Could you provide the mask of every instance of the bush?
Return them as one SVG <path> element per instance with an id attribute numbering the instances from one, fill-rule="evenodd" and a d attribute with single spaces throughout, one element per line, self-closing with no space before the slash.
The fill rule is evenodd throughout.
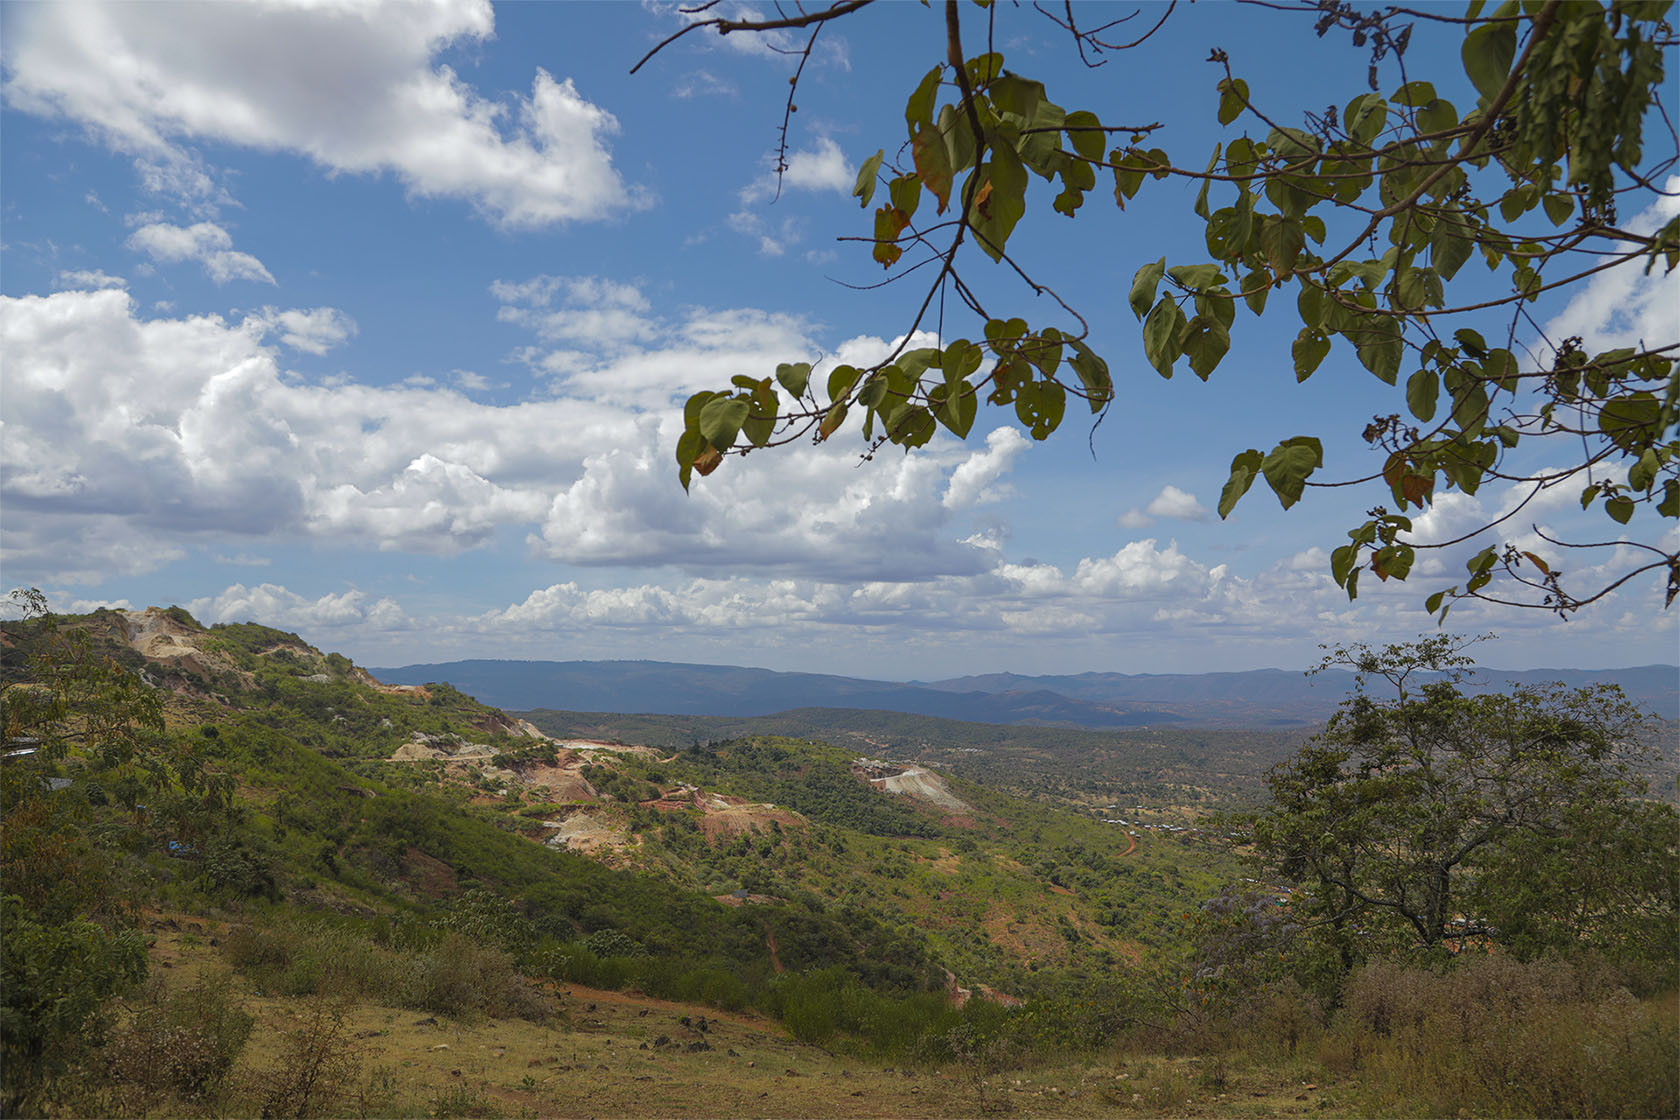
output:
<path id="1" fill-rule="evenodd" d="M 292 1118 L 296 1120 L 335 1115 L 361 1069 L 362 1056 L 344 1025 L 343 1009 L 329 1004 L 324 998 L 312 1002 L 301 1026 L 289 1034 L 278 1063 L 254 1075 L 253 1087 L 261 1103 L 261 1115 L 265 1118 Z"/>
<path id="2" fill-rule="evenodd" d="M 144 1002 L 129 1023 L 114 1035 L 101 1056 L 110 1078 L 152 1093 L 172 1093 L 189 1100 L 200 1100 L 219 1089 L 249 1037 L 254 1022 L 251 1016 L 229 999 L 225 985 L 202 980 L 190 988 L 171 994 L 157 981 L 148 987 Z"/>
<path id="3" fill-rule="evenodd" d="M 206 843 L 199 881 L 207 891 L 239 897 L 261 897 L 277 902 L 281 894 L 278 882 L 278 857 L 270 844 L 253 834 L 219 835 Z"/>
<path id="4" fill-rule="evenodd" d="M 1338 1062 L 1361 1065 L 1374 1082 L 1445 1113 L 1569 1116 L 1647 1116 L 1680 1114 L 1680 1032 L 1671 1009 L 1637 1001 L 1601 963 L 1544 959 L 1524 964 L 1498 953 L 1463 960 L 1439 973 L 1387 961 L 1375 962 L 1349 977 L 1343 1020 L 1326 1044 Z"/>
<path id="5" fill-rule="evenodd" d="M 0 900 L 0 997 L 0 1039 L 2 1046 L 0 1113 L 17 1115 L 31 1111 L 42 1086 L 65 1069 L 85 1045 L 100 1040 L 104 1021 L 101 1010 L 108 997 L 141 980 L 147 972 L 145 939 L 134 929 L 111 932 L 83 919 L 51 924 L 38 923 L 14 895 Z"/>
<path id="6" fill-rule="evenodd" d="M 512 957 L 504 951 L 482 945 L 459 934 L 450 933 L 431 950 L 412 959 L 406 1002 L 408 1006 L 457 1019 L 481 1013 L 498 1018 L 521 1018 L 540 1022 L 551 1014 L 552 1006 L 515 971 Z"/>
<path id="7" fill-rule="evenodd" d="M 603 929 L 591 934 L 584 942 L 584 946 L 598 958 L 623 957 L 629 958 L 645 956 L 647 951 L 637 941 L 617 930 Z"/>

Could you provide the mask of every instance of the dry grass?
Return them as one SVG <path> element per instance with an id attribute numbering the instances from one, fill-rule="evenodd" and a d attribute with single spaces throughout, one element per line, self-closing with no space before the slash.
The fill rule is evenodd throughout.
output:
<path id="1" fill-rule="evenodd" d="M 548 1023 L 482 1017 L 462 1021 L 363 1002 L 345 1006 L 330 1021 L 341 1046 L 353 1051 L 361 1072 L 335 1098 L 333 1113 L 346 1116 L 722 1117 L 729 1116 L 918 1117 L 1317 1116 L 1340 1100 L 1327 1086 L 1307 1088 L 1291 1071 L 1210 1069 L 1199 1059 L 1052 1058 L 1016 1068 L 959 1061 L 940 1067 L 896 1068 L 794 1042 L 778 1022 L 637 995 L 564 985 L 550 991 L 561 1012 Z M 215 1112 L 222 1115 L 259 1115 L 274 1071 L 296 1061 L 298 1038 L 322 1022 L 319 1000 L 257 996 L 239 976 L 222 979 L 257 1022 Z M 165 974 L 173 985 L 221 972 L 216 953 L 190 935 L 160 934 L 153 960 L 170 962 Z"/>

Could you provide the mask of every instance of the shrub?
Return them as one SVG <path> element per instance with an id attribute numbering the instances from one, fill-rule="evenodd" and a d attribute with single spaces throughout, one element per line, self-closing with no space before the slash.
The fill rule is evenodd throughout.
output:
<path id="1" fill-rule="evenodd" d="M 148 986 L 144 1002 L 129 1023 L 114 1035 L 101 1056 L 110 1078 L 152 1093 L 169 1092 L 190 1100 L 202 1099 L 219 1089 L 249 1037 L 254 1022 L 251 1016 L 230 1000 L 225 985 L 203 980 L 189 988 L 170 994 L 159 981 Z"/>
<path id="2" fill-rule="evenodd" d="M 110 932 L 84 919 L 46 925 L 34 920 L 14 895 L 0 900 L 0 958 L 4 958 L 0 974 L 0 1039 L 3 1043 L 3 1061 L 0 1065 L 0 1111 L 12 1116 L 30 1111 L 43 1084 L 63 1070 L 85 1045 L 100 1038 L 104 1022 L 101 1009 L 108 997 L 145 977 L 148 966 L 144 938 L 135 930 Z"/>
<path id="3" fill-rule="evenodd" d="M 1544 959 L 1524 964 L 1499 953 L 1459 961 L 1438 974 L 1392 961 L 1377 961 L 1349 977 L 1343 1021 L 1333 1033 L 1335 1057 L 1362 1065 L 1372 1079 L 1445 1113 L 1571 1116 L 1680 1115 L 1680 1034 L 1671 1009 L 1637 1001 L 1601 963 Z"/>
<path id="4" fill-rule="evenodd" d="M 633 958 L 646 955 L 646 950 L 637 941 L 620 931 L 611 929 L 603 929 L 591 934 L 584 942 L 585 947 L 598 958 L 621 957 Z"/>
<path id="5" fill-rule="evenodd" d="M 345 1027 L 342 1009 L 319 997 L 311 1003 L 301 1026 L 288 1034 L 278 1063 L 254 1075 L 253 1086 L 261 1103 L 262 1118 L 293 1118 L 297 1120 L 334 1115 L 361 1070 L 362 1055 Z"/>
<path id="6" fill-rule="evenodd" d="M 539 993 L 532 990 L 514 968 L 511 956 L 504 951 L 485 946 L 459 934 L 450 933 L 436 947 L 412 960 L 406 1002 L 409 1007 L 458 1018 L 481 1013 L 500 1018 L 515 1017 L 538 1021 L 548 1018 L 552 1007 Z"/>

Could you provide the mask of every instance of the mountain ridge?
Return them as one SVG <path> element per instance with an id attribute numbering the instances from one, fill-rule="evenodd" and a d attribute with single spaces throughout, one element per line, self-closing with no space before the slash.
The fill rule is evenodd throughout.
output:
<path id="1" fill-rule="evenodd" d="M 927 681 L 895 682 L 835 675 L 650 660 L 555 661 L 474 659 L 369 669 L 378 678 L 399 685 L 444 680 L 490 704 L 511 710 L 554 709 L 676 715 L 760 716 L 809 707 L 873 709 L 992 723 L 1110 728 L 1165 724 L 1268 727 L 1304 726 L 1325 720 L 1353 686 L 1354 674 L 1337 668 L 1311 675 L 1281 668 L 1202 674 L 1126 674 L 1095 671 L 1081 674 L 1030 676 L 1005 672 Z M 1665 719 L 1680 719 L 1680 666 L 1650 665 L 1613 669 L 1477 670 L 1469 685 L 1473 689 L 1556 681 L 1572 687 L 1601 682 L 1619 684 L 1635 703 Z"/>

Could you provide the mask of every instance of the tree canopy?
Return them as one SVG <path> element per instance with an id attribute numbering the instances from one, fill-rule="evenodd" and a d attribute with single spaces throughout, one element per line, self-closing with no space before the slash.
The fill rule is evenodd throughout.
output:
<path id="1" fill-rule="evenodd" d="M 1462 652 L 1470 640 L 1440 635 L 1407 645 L 1337 649 L 1324 660 L 1359 672 L 1360 686 L 1313 741 L 1267 777 L 1272 801 L 1254 823 L 1254 845 L 1268 869 L 1302 886 L 1291 916 L 1324 932 L 1348 964 L 1373 949 L 1493 942 L 1527 957 L 1549 950 L 1592 948 L 1614 956 L 1671 961 L 1673 924 L 1680 907 L 1674 883 L 1676 820 L 1672 806 L 1645 799 L 1646 785 L 1634 766 L 1645 725 L 1616 688 L 1519 687 L 1508 693 L 1460 691 L 1471 660 Z M 1387 683 L 1387 696 L 1366 690 Z"/>
<path id="2" fill-rule="evenodd" d="M 1665 336 L 1595 352 L 1579 338 L 1547 338 L 1531 308 L 1614 267 L 1665 275 L 1680 262 L 1680 217 L 1652 229 L 1629 219 L 1664 194 L 1663 178 L 1680 162 L 1680 141 L 1661 104 L 1666 52 L 1676 44 L 1667 0 L 1470 4 L 1463 15 L 1390 7 L 1364 14 L 1340 0 L 1269 4 L 1370 52 L 1369 87 L 1302 121 L 1284 120 L 1253 98 L 1234 61 L 1216 49 L 1208 103 L 1226 135 L 1208 152 L 1169 154 L 1154 123 L 1116 123 L 1121 113 L 1058 105 L 1049 86 L 968 43 L 1005 41 L 999 25 L 1020 16 L 984 1 L 945 0 L 943 33 L 905 104 L 906 135 L 863 162 L 854 194 L 874 215 L 864 243 L 891 279 L 933 278 L 911 291 L 895 349 L 871 366 L 833 365 L 822 378 L 805 359 L 690 397 L 676 454 L 682 485 L 717 469 L 725 456 L 832 436 L 858 423 L 869 450 L 926 445 L 940 427 L 966 439 L 982 403 L 1010 408 L 1035 440 L 1049 439 L 1079 400 L 1098 418 L 1125 392 L 1090 341 L 1090 318 L 1109 309 L 1073 307 L 1056 294 L 1055 278 L 1030 274 L 1012 252 L 1045 210 L 1074 220 L 1099 187 L 1122 209 L 1157 180 L 1199 183 L 1193 207 L 1206 242 L 1138 266 L 1127 297 L 1147 363 L 1165 378 L 1184 368 L 1208 381 L 1234 351 L 1247 315 L 1299 323 L 1288 364 L 1297 380 L 1358 367 L 1394 390 L 1392 412 L 1348 419 L 1378 455 L 1366 477 L 1326 480 L 1322 438 L 1310 432 L 1235 452 L 1217 510 L 1226 517 L 1259 478 L 1288 510 L 1310 486 L 1353 486 L 1370 508 L 1330 555 L 1331 575 L 1354 598 L 1362 573 L 1404 581 L 1419 552 L 1482 537 L 1461 581 L 1428 595 L 1427 608 L 1443 618 L 1455 600 L 1471 597 L 1568 613 L 1643 575 L 1666 578 L 1666 603 L 1680 593 L 1680 557 L 1673 526 L 1680 517 L 1680 319 Z M 1545 539 L 1556 550 L 1608 550 L 1619 559 L 1591 587 L 1568 581 L 1560 563 L 1501 540 L 1531 503 L 1558 488 L 1610 522 L 1600 540 Z M 809 31 L 783 114 L 783 149 L 804 62 L 827 23 L 856 16 L 871 0 L 846 0 L 773 18 L 725 18 L 703 4 L 682 34 Z M 1452 490 L 1469 495 L 1495 481 L 1520 487 L 1521 499 L 1464 537 L 1421 542 L 1413 520 Z M 1126 18 L 1088 27 L 1084 7 L 1033 6 L 1059 26 L 1085 66 L 1146 42 L 1177 5 L 1127 42 Z M 1030 315 L 984 301 L 968 277 L 987 261 L 1019 278 L 1022 292 L 1053 298 L 1055 313 Z M 1461 40 L 1450 74 L 1406 51 L 1418 23 L 1442 24 Z M 1467 78 L 1475 103 L 1453 104 L 1440 91 Z M 972 337 L 956 337 L 946 299 L 969 316 Z M 936 323 L 937 346 L 911 345 Z"/>

